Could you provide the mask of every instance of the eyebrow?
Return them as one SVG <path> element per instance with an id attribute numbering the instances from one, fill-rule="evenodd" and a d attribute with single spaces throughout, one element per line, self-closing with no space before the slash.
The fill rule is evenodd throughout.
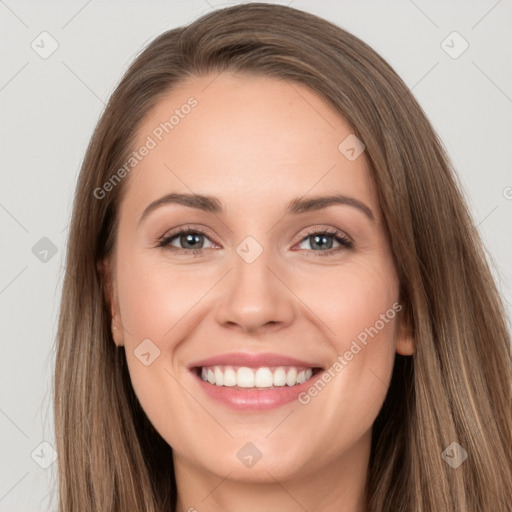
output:
<path id="1" fill-rule="evenodd" d="M 372 222 L 376 219 L 371 209 L 364 203 L 354 198 L 347 196 L 338 194 L 327 196 L 318 196 L 307 199 L 301 197 L 294 199 L 288 203 L 285 215 L 298 214 L 323 209 L 336 204 L 349 206 L 357 209 L 366 215 Z M 163 205 L 176 204 L 216 214 L 221 214 L 223 210 L 222 204 L 216 197 L 194 194 L 170 193 L 154 201 L 147 206 L 141 216 L 139 224 L 152 212 Z"/>

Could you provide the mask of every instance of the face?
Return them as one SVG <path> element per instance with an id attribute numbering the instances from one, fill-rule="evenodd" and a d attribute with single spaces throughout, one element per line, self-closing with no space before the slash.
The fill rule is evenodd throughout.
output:
<path id="1" fill-rule="evenodd" d="M 148 115 L 139 129 L 135 149 L 148 148 L 130 172 L 121 204 L 116 249 L 106 263 L 112 280 L 111 295 L 115 342 L 124 347 L 134 389 L 150 421 L 173 449 L 176 464 L 242 480 L 288 479 L 342 464 L 352 454 L 368 454 L 371 428 L 386 395 L 396 352 L 411 353 L 411 345 L 400 322 L 399 285 L 377 197 L 364 151 L 355 159 L 360 149 L 347 122 L 306 86 L 268 78 L 225 73 L 191 79 L 167 95 Z"/>

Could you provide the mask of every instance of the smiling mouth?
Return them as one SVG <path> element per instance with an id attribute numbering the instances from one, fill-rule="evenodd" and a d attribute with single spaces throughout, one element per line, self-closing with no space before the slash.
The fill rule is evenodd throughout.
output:
<path id="1" fill-rule="evenodd" d="M 315 375 L 323 370 L 320 368 L 289 366 L 263 367 L 253 368 L 245 366 L 234 366 L 217 365 L 215 366 L 204 366 L 194 368 L 197 376 L 203 381 L 214 386 L 223 387 L 228 387 L 242 391 L 245 390 L 258 389 L 267 390 L 298 386 L 309 380 Z"/>

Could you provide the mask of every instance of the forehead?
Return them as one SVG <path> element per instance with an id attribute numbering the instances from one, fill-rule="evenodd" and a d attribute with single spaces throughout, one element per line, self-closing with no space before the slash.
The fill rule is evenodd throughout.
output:
<path id="1" fill-rule="evenodd" d="M 350 194 L 376 205 L 376 196 L 364 153 L 352 162 L 338 147 L 353 131 L 346 121 L 315 92 L 304 85 L 274 78 L 226 73 L 190 78 L 165 96 L 148 114 L 138 129 L 134 151 L 146 146 L 150 148 L 140 160 L 130 174 L 127 197 L 139 202 L 150 201 L 168 192 L 185 192 L 217 196 L 224 202 L 260 208 L 262 203 L 285 204 L 291 198 L 312 194 L 336 192 Z"/>

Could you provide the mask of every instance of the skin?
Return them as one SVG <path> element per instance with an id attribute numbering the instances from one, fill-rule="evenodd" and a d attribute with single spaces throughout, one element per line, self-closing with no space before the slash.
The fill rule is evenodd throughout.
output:
<path id="1" fill-rule="evenodd" d="M 368 468 L 372 425 L 384 401 L 391 377 L 395 353 L 413 354 L 413 342 L 399 314 L 389 321 L 326 387 L 305 406 L 295 401 L 267 412 L 237 412 L 208 398 L 187 368 L 194 361 L 220 354 L 242 350 L 252 353 L 272 352 L 302 359 L 327 368 L 349 349 L 353 340 L 399 301 L 399 284 L 377 197 L 365 154 L 350 162 L 337 147 L 352 131 L 347 122 L 314 92 L 304 86 L 270 78 L 225 73 L 190 79 L 161 100 L 141 124 L 135 146 L 140 147 L 152 131 L 193 95 L 199 104 L 131 171 L 121 206 L 116 249 L 105 262 L 116 344 L 124 346 L 134 389 L 150 421 L 173 449 L 179 498 L 177 510 L 222 511 L 235 510 L 331 511 L 360 512 Z M 373 212 L 374 220 L 350 205 L 333 205 L 320 210 L 285 216 L 285 207 L 293 198 L 340 193 L 362 202 Z M 139 222 L 145 207 L 170 192 L 202 194 L 219 198 L 225 211 L 218 215 L 175 204 L 160 206 Z M 159 238 L 182 225 L 204 228 L 203 253 L 195 256 L 176 237 L 172 245 L 183 254 L 173 253 L 169 247 L 157 247 Z M 316 248 L 307 230 L 336 229 L 353 241 L 353 248 L 342 248 L 331 236 L 332 247 Z M 249 235 L 263 248 L 263 253 L 250 265 L 236 253 L 236 247 Z M 158 358 L 145 367 L 133 353 L 143 339 L 149 339 L 161 350 Z M 251 469 L 241 463 L 236 453 L 249 441 L 263 454 Z"/>

